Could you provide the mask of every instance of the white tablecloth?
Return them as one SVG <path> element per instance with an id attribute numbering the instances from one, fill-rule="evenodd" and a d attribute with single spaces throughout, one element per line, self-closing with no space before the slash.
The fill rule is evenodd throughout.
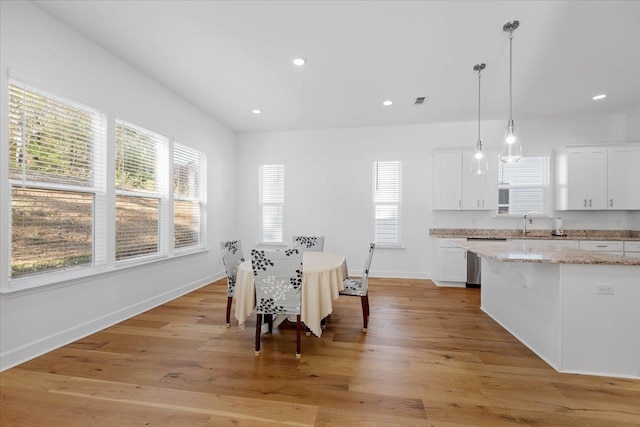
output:
<path id="1" fill-rule="evenodd" d="M 303 270 L 302 293 L 301 320 L 316 336 L 320 336 L 322 332 L 321 325 L 321 320 L 333 311 L 333 301 L 339 297 L 339 292 L 344 289 L 343 281 L 347 276 L 347 269 L 345 257 L 336 253 L 324 252 L 304 251 L 303 256 Z M 245 328 L 244 322 L 254 310 L 256 305 L 255 298 L 254 277 L 250 258 L 238 266 L 235 291 L 235 316 L 241 328 Z"/>

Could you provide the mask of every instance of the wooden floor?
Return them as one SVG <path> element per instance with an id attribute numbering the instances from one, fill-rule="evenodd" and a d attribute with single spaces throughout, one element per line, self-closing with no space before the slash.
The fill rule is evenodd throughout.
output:
<path id="1" fill-rule="evenodd" d="M 361 425 L 452 426 L 466 425 L 605 426 L 640 425 L 640 381 L 557 373 L 480 310 L 478 289 L 437 288 L 428 280 L 370 279 L 371 318 L 367 335 L 361 332 L 361 306 L 358 298 L 340 297 L 322 338 L 302 336 L 302 359 L 295 359 L 295 330 L 283 327 L 263 337 L 263 353 L 257 358 L 253 353 L 255 323 L 249 322 L 245 333 L 236 326 L 225 328 L 226 283 L 219 281 L 169 303 L 35 359 L 0 374 L 0 426 L 282 426 L 357 426 Z"/>

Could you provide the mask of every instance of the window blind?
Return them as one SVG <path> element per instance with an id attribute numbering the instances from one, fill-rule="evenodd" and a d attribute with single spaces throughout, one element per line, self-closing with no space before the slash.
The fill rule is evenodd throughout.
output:
<path id="1" fill-rule="evenodd" d="M 106 178 L 105 170 L 106 134 L 106 116 L 98 111 L 74 101 L 54 95 L 11 78 L 9 82 L 9 179 L 11 187 L 11 279 L 30 275 L 105 263 L 104 250 L 96 249 L 104 246 L 106 232 L 104 214 L 96 208 L 104 205 Z"/>
<path id="2" fill-rule="evenodd" d="M 161 253 L 161 232 L 166 229 L 166 214 L 162 214 L 160 210 L 166 210 L 168 171 L 168 139 L 161 135 L 117 119 L 116 124 L 116 168 L 115 172 L 116 190 L 116 261 Z"/>
<path id="3" fill-rule="evenodd" d="M 374 221 L 374 229 L 375 239 L 376 243 L 398 244 L 399 240 L 401 194 L 401 161 L 388 161 L 386 162 L 374 162 L 373 185 Z"/>
<path id="4" fill-rule="evenodd" d="M 174 147 L 173 181 L 174 185 L 174 248 L 181 249 L 200 246 L 204 244 L 203 216 L 205 207 L 204 192 L 206 161 L 203 153 L 181 144 L 175 142 Z"/>
<path id="5" fill-rule="evenodd" d="M 283 242 L 283 221 L 284 199 L 284 186 L 285 182 L 284 169 L 284 165 L 281 164 L 277 165 L 260 165 L 260 197 L 261 213 L 262 241 L 266 243 L 279 243 Z"/>
<path id="6" fill-rule="evenodd" d="M 540 156 L 538 157 L 525 157 L 516 163 L 508 164 L 500 163 L 499 174 L 499 213 L 506 214 L 543 213 L 547 210 L 545 194 L 549 184 L 549 176 L 548 157 Z"/>

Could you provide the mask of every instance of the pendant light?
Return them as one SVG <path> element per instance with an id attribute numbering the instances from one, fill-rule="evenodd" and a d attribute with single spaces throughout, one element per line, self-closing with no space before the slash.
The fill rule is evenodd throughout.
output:
<path id="1" fill-rule="evenodd" d="M 514 124 L 512 112 L 512 47 L 513 31 L 519 27 L 519 21 L 511 21 L 503 25 L 503 31 L 509 32 L 510 58 L 509 69 L 510 73 L 509 78 L 509 120 L 505 129 L 504 138 L 501 149 L 500 160 L 505 163 L 514 163 L 520 160 L 523 156 L 523 151 L 518 128 Z"/>
<path id="2" fill-rule="evenodd" d="M 476 145 L 476 149 L 471 162 L 471 173 L 478 175 L 486 174 L 488 170 L 488 163 L 486 154 L 484 153 L 480 135 L 480 126 L 481 122 L 480 118 L 481 96 L 481 72 L 486 68 L 486 64 L 482 63 L 480 64 L 476 64 L 473 69 L 478 72 L 478 137 Z"/>

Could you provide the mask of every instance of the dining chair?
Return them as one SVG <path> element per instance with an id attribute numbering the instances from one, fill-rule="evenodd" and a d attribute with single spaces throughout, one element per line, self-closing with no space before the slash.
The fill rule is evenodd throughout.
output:
<path id="1" fill-rule="evenodd" d="M 226 327 L 230 327 L 230 317 L 232 301 L 235 291 L 235 286 L 238 267 L 244 260 L 241 243 L 239 240 L 233 240 L 229 241 L 220 241 L 220 247 L 224 266 L 226 271 L 227 281 L 227 294 L 226 323 Z"/>
<path id="2" fill-rule="evenodd" d="M 370 243 L 368 255 L 365 264 L 363 273 L 361 279 L 354 279 L 348 278 L 344 280 L 344 290 L 340 292 L 340 295 L 351 296 L 356 296 L 361 298 L 361 302 L 363 315 L 363 327 L 362 331 L 366 333 L 368 324 L 369 312 L 368 285 L 368 279 L 369 271 L 375 247 L 375 243 Z"/>
<path id="3" fill-rule="evenodd" d="M 324 243 L 324 236 L 293 236 L 293 249 L 300 249 L 303 251 L 323 251 Z"/>
<path id="4" fill-rule="evenodd" d="M 296 357 L 301 358 L 301 296 L 303 264 L 303 252 L 297 249 L 290 249 L 282 251 L 268 251 L 253 249 L 251 253 L 252 268 L 254 273 L 254 281 L 256 293 L 256 309 L 257 317 L 256 324 L 255 353 L 257 357 L 260 353 L 262 322 L 263 315 L 274 315 L 279 314 L 296 315 L 297 331 L 297 338 Z"/>

